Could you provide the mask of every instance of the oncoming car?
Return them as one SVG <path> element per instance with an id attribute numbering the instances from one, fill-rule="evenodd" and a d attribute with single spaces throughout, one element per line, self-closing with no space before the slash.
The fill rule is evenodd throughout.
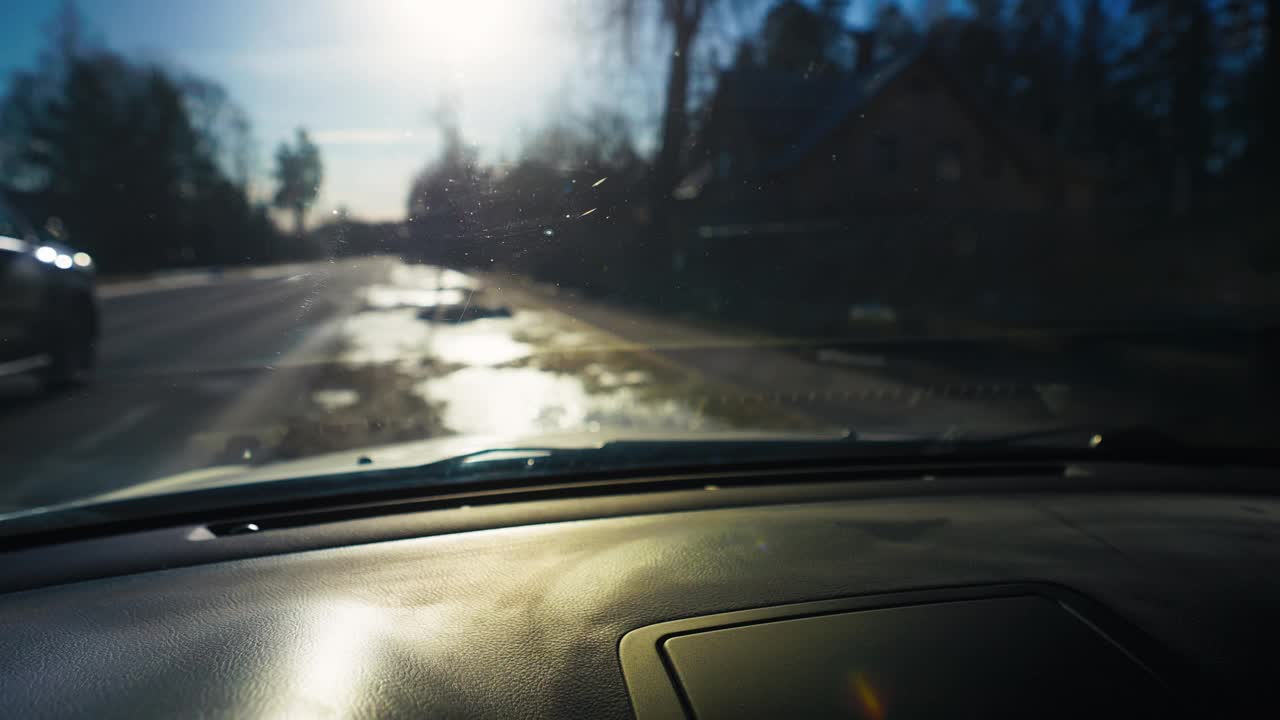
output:
<path id="1" fill-rule="evenodd" d="M 30 375 L 38 378 L 45 389 L 54 390 L 85 382 L 93 365 L 98 328 L 98 314 L 94 288 L 94 265 L 91 256 L 43 239 L 30 223 L 8 203 L 0 198 L 0 377 Z"/>

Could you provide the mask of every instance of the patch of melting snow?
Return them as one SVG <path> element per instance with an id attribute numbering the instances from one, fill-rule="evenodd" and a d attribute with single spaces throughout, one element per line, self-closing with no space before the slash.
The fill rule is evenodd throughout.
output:
<path id="1" fill-rule="evenodd" d="M 462 304 L 466 299 L 468 291 L 459 289 L 437 289 L 376 285 L 365 289 L 365 299 L 368 307 L 374 309 L 390 309 L 407 307 L 420 308 L 429 308 Z"/>
<path id="2" fill-rule="evenodd" d="M 589 342 L 590 338 L 586 333 L 578 332 L 564 332 L 554 335 L 551 339 L 554 345 L 569 347 L 585 345 Z"/>
<path id="3" fill-rule="evenodd" d="M 312 393 L 312 401 L 324 409 L 331 412 L 355 405 L 359 400 L 359 395 L 355 390 L 338 389 L 334 390 L 320 390 Z"/>
<path id="4" fill-rule="evenodd" d="M 588 367 L 587 372 L 593 374 L 600 386 L 611 388 L 616 387 L 641 385 L 651 381 L 651 377 L 648 373 L 638 370 L 633 370 L 622 372 L 613 372 L 602 368 L 597 365 Z"/>
<path id="5" fill-rule="evenodd" d="M 470 367 L 420 383 L 416 391 L 429 402 L 444 401 L 444 423 L 450 430 L 462 434 L 514 434 L 565 431 L 595 431 L 601 428 L 672 430 L 716 429 L 719 424 L 706 418 L 685 403 L 674 400 L 646 401 L 627 388 L 591 395 L 580 378 L 529 368 Z"/>
<path id="6" fill-rule="evenodd" d="M 423 266 L 395 266 L 389 283 L 366 289 L 368 309 L 347 319 L 341 328 L 347 349 L 342 361 L 352 365 L 391 364 L 395 374 L 408 382 L 414 394 L 442 412 L 441 423 L 450 431 L 462 434 L 512 434 L 610 429 L 635 429 L 661 431 L 725 429 L 727 422 L 704 415 L 698 401 L 654 396 L 651 385 L 658 381 L 653 373 L 597 360 L 575 370 L 571 361 L 577 352 L 607 340 L 550 312 L 517 308 L 511 316 L 484 316 L 484 290 L 472 291 L 474 280 L 460 273 Z M 461 303 L 476 304 L 478 317 L 461 322 L 431 319 L 423 309 Z M 352 392 L 323 391 L 312 398 L 317 404 L 338 409 L 370 400 Z M 538 351 L 549 351 L 551 367 L 540 367 Z"/>
<path id="7" fill-rule="evenodd" d="M 392 267 L 388 283 L 369 286 L 364 292 L 368 307 L 376 309 L 388 309 L 405 307 L 426 308 L 455 305 L 465 303 L 468 294 L 478 288 L 478 280 L 461 272 L 429 265 L 417 265 L 398 263 Z"/>
<path id="8" fill-rule="evenodd" d="M 356 365 L 399 362 L 403 364 L 416 364 L 429 346 L 432 328 L 416 318 L 416 311 L 409 309 L 387 311 L 364 312 L 353 315 L 344 322 L 342 332 L 348 347 L 341 358 L 344 362 Z"/>
<path id="9" fill-rule="evenodd" d="M 432 355 L 446 363 L 473 366 L 493 366 L 500 365 L 529 356 L 533 350 L 532 345 L 514 340 L 511 336 L 509 319 L 484 319 L 465 324 L 437 327 L 430 337 L 430 348 Z"/>
<path id="10" fill-rule="evenodd" d="M 421 265 L 398 263 L 392 269 L 390 276 L 392 284 L 402 287 L 437 289 L 474 289 L 478 287 L 478 281 L 473 277 L 458 271 L 431 265 Z"/>
<path id="11" fill-rule="evenodd" d="M 540 346 L 554 349 L 563 348 L 577 348 L 593 344 L 600 344 L 600 338 L 589 333 L 566 329 L 566 324 L 563 319 L 553 317 L 542 311 L 521 309 L 512 314 L 513 330 L 518 329 L 518 336 L 522 339 Z"/>

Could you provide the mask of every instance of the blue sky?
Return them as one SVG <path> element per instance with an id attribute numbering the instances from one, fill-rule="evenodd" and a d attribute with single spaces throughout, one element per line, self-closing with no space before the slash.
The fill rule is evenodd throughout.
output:
<path id="1" fill-rule="evenodd" d="M 597 0 L 119 0 L 83 0 L 78 4 L 96 40 L 136 59 L 153 60 L 212 79 L 223 85 L 252 118 L 258 150 L 255 186 L 261 194 L 269 190 L 270 159 L 275 146 L 300 126 L 308 128 L 321 146 L 326 167 L 325 182 L 315 212 L 324 215 L 340 205 L 369 220 L 402 218 L 409 180 L 438 150 L 431 114 L 443 96 L 457 97 L 464 134 L 491 159 L 513 159 L 524 137 L 554 116 L 583 112 L 595 106 L 623 106 L 644 125 L 655 120 L 662 74 L 659 60 L 626 62 L 613 46 L 617 39 L 587 19 L 597 16 Z M 5 83 L 13 70 L 32 65 L 44 42 L 43 30 L 61 0 L 9 0 L 0 11 L 0 72 Z M 862 15 L 874 0 L 852 0 L 851 13 Z"/>

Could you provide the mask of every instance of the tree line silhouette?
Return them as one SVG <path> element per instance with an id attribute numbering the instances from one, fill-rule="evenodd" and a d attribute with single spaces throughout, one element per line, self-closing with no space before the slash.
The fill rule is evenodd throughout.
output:
<path id="1" fill-rule="evenodd" d="M 610 41 L 660 71 L 662 89 L 654 127 L 646 127 L 624 101 L 583 115 L 558 117 L 529 138 L 513 161 L 492 161 L 469 142 L 454 113 L 438 115 L 443 151 L 423 168 L 410 187 L 404 226 L 355 231 L 350 218 L 302 237 L 323 176 L 319 151 L 303 131 L 274 153 L 276 192 L 270 197 L 252 191 L 254 147 L 250 118 L 217 83 L 119 55 L 89 41 L 71 4 L 54 20 L 47 48 L 34 67 L 15 74 L 0 105 L 0 186 L 50 232 L 95 254 L 106 272 L 134 272 L 169 266 L 247 263 L 333 252 L 390 250 L 451 264 L 498 266 L 610 294 L 641 298 L 664 294 L 684 303 L 678 287 L 703 281 L 683 276 L 682 245 L 698 228 L 676 192 L 682 181 L 711 159 L 705 137 L 711 101 L 724 73 L 745 57 L 763 67 L 811 79 L 927 46 L 996 118 L 1026 130 L 1089 170 L 1098 180 L 1094 227 L 1133 268 L 1162 255 L 1160 243 L 1126 246 L 1124 237 L 1168 238 L 1166 254 L 1183 254 L 1224 238 L 1253 273 L 1280 268 L 1274 172 L 1280 155 L 1272 129 L 1280 120 L 1275 32 L 1280 0 L 985 0 L 913 3 L 880 0 L 868 22 L 852 23 L 850 0 L 611 0 L 598 6 Z M 283 233 L 271 219 L 271 205 L 292 215 L 293 233 Z M 331 248 L 316 237 L 363 238 Z M 750 18 L 764 16 L 763 25 L 743 35 Z M 799 252 L 784 240 L 771 253 Z M 731 275 L 732 257 L 716 266 Z"/>
<path id="2" fill-rule="evenodd" d="M 294 214 L 296 234 L 281 234 L 269 214 L 267 203 L 253 199 L 250 191 L 255 158 L 251 122 L 246 112 L 215 82 L 154 64 L 134 61 L 92 42 L 74 5 L 67 2 L 49 25 L 47 47 L 32 68 L 15 73 L 0 106 L 0 188 L 38 224 L 45 237 L 90 252 L 105 273 L 135 273 L 176 266 L 216 266 L 268 262 L 317 252 L 302 237 L 302 215 L 314 201 L 321 177 L 319 152 L 301 129 L 293 146 L 282 144 L 276 156 L 279 188 L 273 204 Z"/>
<path id="3" fill-rule="evenodd" d="M 976 225 L 980 249 L 967 260 L 929 249 L 938 235 L 894 228 L 908 252 L 898 252 L 902 274 L 955 285 L 945 301 L 984 293 L 991 274 L 973 274 L 966 286 L 957 278 L 982 261 L 1034 291 L 1035 279 L 1053 271 L 1060 288 L 1133 285 L 1152 272 L 1196 288 L 1169 301 L 1251 300 L 1280 267 L 1280 215 L 1273 202 L 1277 151 L 1274 135 L 1280 82 L 1276 61 L 1277 0 L 970 0 L 961 12 L 950 3 L 926 3 L 923 15 L 892 0 L 882 0 L 867 23 L 849 22 L 850 3 L 837 0 L 758 2 L 727 0 L 621 0 L 606 4 L 612 24 L 624 39 L 645 25 L 664 33 L 665 92 L 652 155 L 635 150 L 636 129 L 628 115 L 608 112 L 559 119 L 529 141 L 515 162 L 483 163 L 455 123 L 442 123 L 446 152 L 425 167 L 411 188 L 407 212 L 415 251 L 442 262 L 508 269 L 592 292 L 682 309 L 724 306 L 725 295 L 768 296 L 781 324 L 795 328 L 798 308 L 815 289 L 800 272 L 763 290 L 739 272 L 755 251 L 761 266 L 802 268 L 813 247 L 786 236 L 728 248 L 697 241 L 697 220 L 677 200 L 679 183 L 702 165 L 715 163 L 703 138 L 716 86 L 742 60 L 807 81 L 926 48 L 989 115 L 1046 145 L 1094 179 L 1097 186 L 1085 231 L 1069 234 L 1061 218 L 1047 214 L 1038 222 L 994 216 Z M 823 238 L 825 263 L 845 264 L 844 283 L 864 290 L 888 273 L 857 256 L 856 229 L 882 228 L 863 215 Z M 980 238 L 1002 233 L 1058 243 L 1053 253 L 1027 252 L 989 264 Z M 727 52 L 721 35 L 735 13 L 745 16 L 762 8 L 765 21 L 756 33 L 735 37 Z M 705 256 L 702 275 L 689 274 L 689 255 Z M 1093 260 L 1045 268 L 1074 253 Z M 722 297 L 706 300 L 706 286 L 719 283 Z M 904 290 L 926 299 L 931 288 L 912 286 Z M 752 218 L 755 209 L 745 200 L 735 211 Z M 757 303 L 745 319 L 760 319 Z"/>

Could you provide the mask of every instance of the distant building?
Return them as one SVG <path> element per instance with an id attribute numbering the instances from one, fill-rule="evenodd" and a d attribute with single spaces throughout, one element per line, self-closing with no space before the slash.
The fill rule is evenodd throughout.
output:
<path id="1" fill-rule="evenodd" d="M 700 159 L 677 187 L 681 236 L 673 240 L 671 265 L 682 286 L 696 288 L 712 311 L 777 326 L 783 332 L 841 333 L 856 325 L 864 331 L 870 307 L 901 332 L 948 332 L 949 314 L 1009 321 L 1012 313 L 1042 311 L 1051 297 L 1071 297 L 1086 272 L 1068 273 L 1062 269 L 1088 263 L 1097 253 L 1082 252 L 1082 241 L 1094 237 L 1091 226 L 1099 181 L 1083 164 L 1060 151 L 1050 138 L 1009 125 L 948 71 L 931 49 L 918 49 L 886 58 L 864 37 L 859 38 L 855 67 L 762 64 L 746 49 L 723 75 L 702 119 L 692 155 Z M 788 298 L 806 298 L 805 312 L 796 313 L 797 301 L 776 302 Z"/>
<path id="2" fill-rule="evenodd" d="M 863 62 L 854 70 L 803 73 L 759 67 L 744 52 L 735 66 L 723 73 L 698 140 L 700 162 L 675 191 L 694 215 L 728 222 L 750 220 L 816 221 L 825 218 L 921 211 L 983 214 L 1036 213 L 1049 210 L 1088 211 L 1094 206 L 1096 181 L 1084 168 L 1057 150 L 1048 140 L 1006 125 L 950 75 L 930 50 L 921 50 L 882 63 Z"/>

